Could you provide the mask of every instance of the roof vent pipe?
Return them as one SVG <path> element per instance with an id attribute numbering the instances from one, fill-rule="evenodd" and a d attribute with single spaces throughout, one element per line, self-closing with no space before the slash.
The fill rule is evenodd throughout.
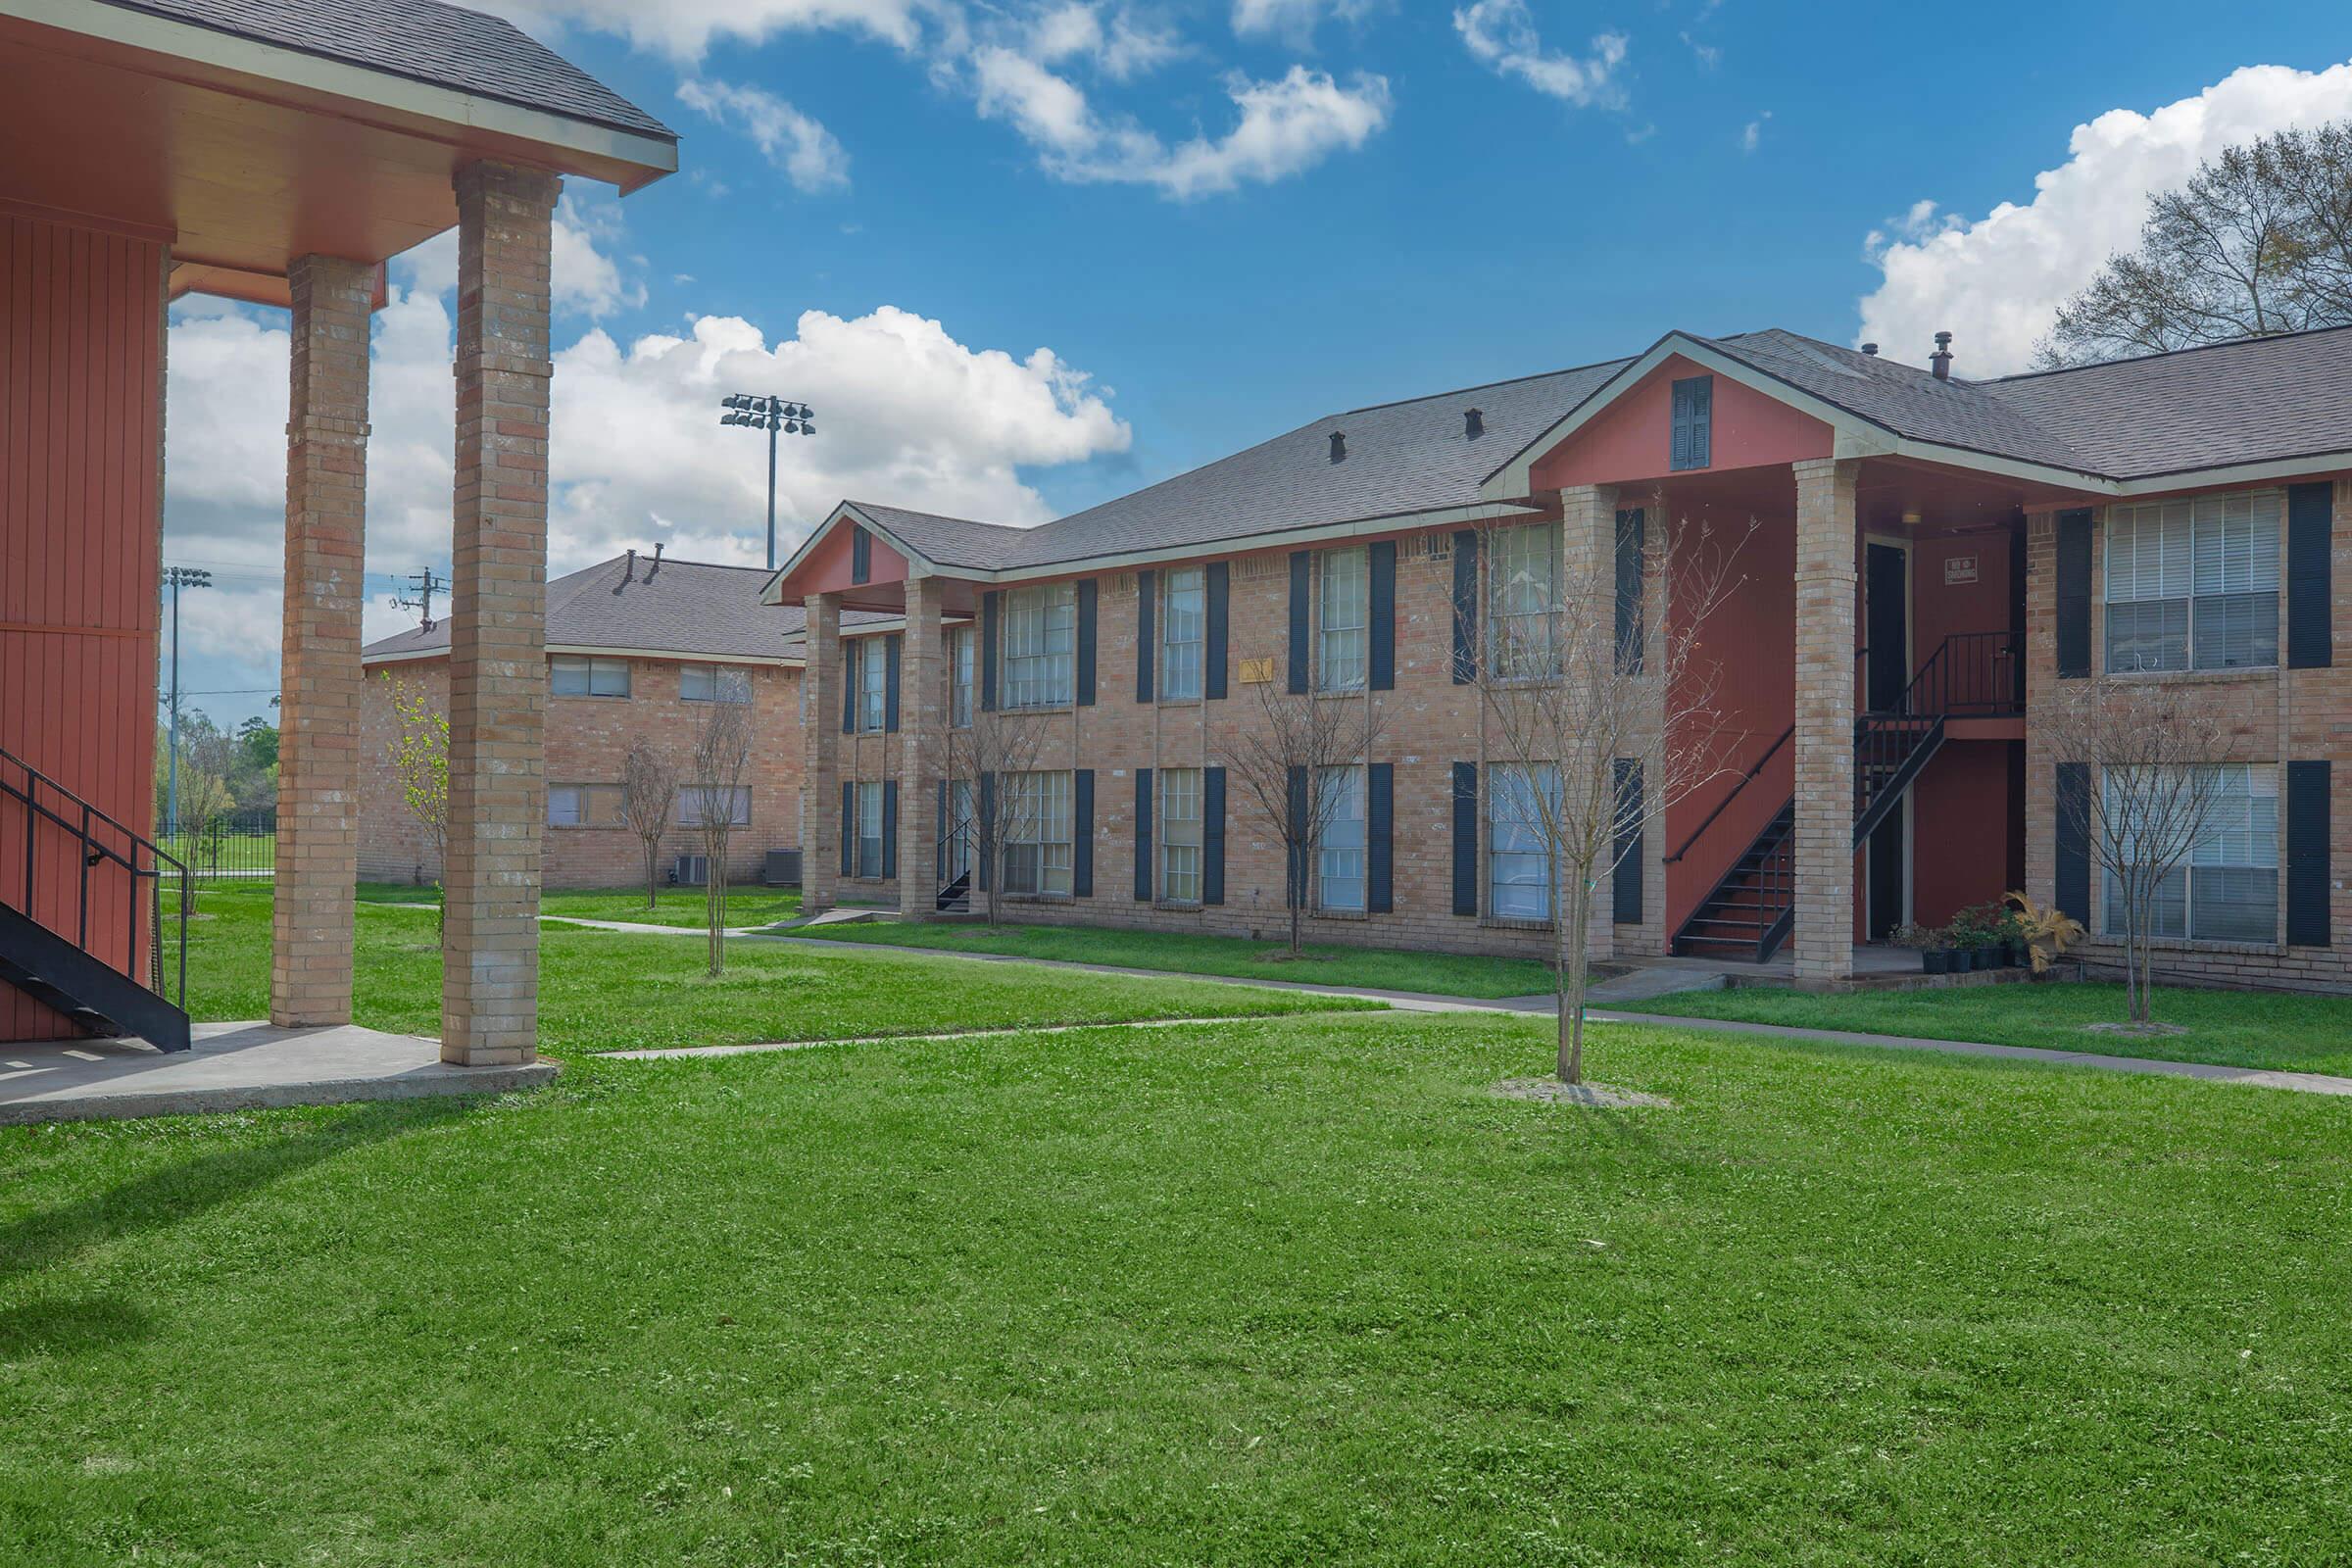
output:
<path id="1" fill-rule="evenodd" d="M 1939 380 L 1949 380 L 1952 358 L 1949 347 L 1953 334 L 1949 331 L 1937 331 L 1935 335 L 1936 351 L 1931 357 L 1931 365 L 1935 377 Z"/>
<path id="2" fill-rule="evenodd" d="M 633 581 L 637 555 L 636 547 L 630 547 L 627 552 L 626 565 L 624 571 L 624 583 Z"/>
<path id="3" fill-rule="evenodd" d="M 663 550 L 664 546 L 662 542 L 657 542 L 654 548 L 654 557 L 652 566 L 649 570 L 646 581 L 650 582 L 662 564 Z"/>
<path id="4" fill-rule="evenodd" d="M 1860 347 L 1860 351 L 1864 356 L 1875 357 L 1879 355 L 1879 345 L 1875 342 L 1865 342 Z"/>
<path id="5" fill-rule="evenodd" d="M 1336 430 L 1330 433 L 1330 462 L 1337 464 L 1345 461 L 1347 455 L 1346 448 L 1346 438 L 1344 432 Z"/>
<path id="6" fill-rule="evenodd" d="M 1483 412 L 1476 408 L 1471 408 L 1464 413 L 1466 439 L 1476 439 L 1483 435 Z"/>

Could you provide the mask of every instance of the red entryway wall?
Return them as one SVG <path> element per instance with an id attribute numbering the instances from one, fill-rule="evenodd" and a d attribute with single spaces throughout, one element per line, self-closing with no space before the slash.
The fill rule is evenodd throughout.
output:
<path id="1" fill-rule="evenodd" d="M 0 745 L 141 834 L 151 832 L 160 548 L 166 247 L 156 242 L 0 210 Z M 35 913 L 70 929 L 78 872 L 51 831 L 38 841 Z M 92 949 L 111 961 L 123 962 L 127 910 L 119 867 L 93 877 Z M 51 1010 L 0 984 L 0 1041 L 53 1037 L 74 1031 Z M 0 874 L 23 877 L 24 814 L 13 801 L 0 798 Z M 22 882 L 14 882 L 8 902 L 22 903 Z"/>

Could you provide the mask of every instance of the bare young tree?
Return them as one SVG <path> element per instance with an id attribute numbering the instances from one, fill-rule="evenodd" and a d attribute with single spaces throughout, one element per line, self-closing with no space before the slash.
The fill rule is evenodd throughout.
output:
<path id="1" fill-rule="evenodd" d="M 1375 705 L 1353 694 L 1289 693 L 1269 682 L 1257 685 L 1259 721 L 1241 727 L 1221 750 L 1225 764 L 1246 800 L 1284 848 L 1288 952 L 1294 958 L 1301 953 L 1303 916 L 1312 895 L 1309 870 L 1343 797 L 1324 786 L 1328 770 L 1365 764 L 1386 725 Z"/>
<path id="2" fill-rule="evenodd" d="M 1484 791 L 1490 822 L 1500 812 L 1546 866 L 1558 1017 L 1557 1073 L 1566 1084 L 1581 1084 L 1591 939 L 1597 888 L 1622 867 L 1641 873 L 1628 858 L 1640 836 L 1661 830 L 1667 809 L 1726 771 L 1732 735 L 1718 704 L 1720 665 L 1703 635 L 1710 618 L 1741 581 L 1733 568 L 1753 525 L 1726 538 L 1703 526 L 1645 527 L 1639 539 L 1629 531 L 1613 550 L 1571 546 L 1550 564 L 1554 581 L 1504 565 L 1503 522 L 1481 525 L 1482 629 L 1471 678 L 1488 718 L 1488 759 L 1506 767 L 1501 785 Z M 1620 580 L 1642 585 L 1621 613 Z"/>
<path id="3" fill-rule="evenodd" d="M 669 827 L 679 788 L 676 768 L 666 755 L 642 737 L 633 741 L 624 759 L 621 786 L 621 813 L 626 824 L 642 843 L 648 910 L 657 907 L 660 844 Z"/>
<path id="4" fill-rule="evenodd" d="M 958 803 L 949 832 L 970 845 L 973 867 L 988 890 L 986 916 L 991 927 L 1002 924 L 1008 856 L 1013 845 L 1037 842 L 1040 823 L 1036 794 L 1012 781 L 1036 770 L 1044 741 L 1046 720 L 1039 714 L 991 709 L 973 712 L 971 725 L 950 729 L 946 757 L 952 795 Z"/>
<path id="5" fill-rule="evenodd" d="M 2338 122 L 2312 129 L 2290 129 L 2227 149 L 2202 165 L 2184 187 L 2153 194 L 2136 249 L 2111 257 L 2092 281 L 2066 303 L 2037 352 L 2043 366 L 2054 368 L 2352 320 L 2352 122 Z"/>
<path id="6" fill-rule="evenodd" d="M 698 733 L 693 758 L 694 779 L 682 786 L 709 862 L 706 882 L 709 973 L 714 977 L 723 972 L 729 844 L 735 828 L 743 824 L 737 817 L 738 808 L 747 799 L 753 750 L 753 730 L 748 704 L 719 702 L 710 705 Z"/>
<path id="7" fill-rule="evenodd" d="M 449 724 L 446 713 L 432 705 L 423 689 L 395 677 L 391 681 L 391 697 L 400 731 L 387 747 L 387 756 L 400 786 L 405 807 L 423 828 L 437 881 L 445 876 L 449 799 L 448 758 Z M 447 897 L 443 891 L 436 919 L 437 937 L 444 929 Z"/>
<path id="8" fill-rule="evenodd" d="M 2035 708 L 2034 729 L 2063 777 L 2072 769 L 2079 784 L 2057 789 L 2060 826 L 2079 837 L 2092 864 L 2115 889 L 2111 907 L 2121 920 L 2129 1022 L 2141 1029 L 2153 1020 L 2153 956 L 2158 902 L 2196 850 L 2222 823 L 2225 779 L 2222 766 L 2230 757 L 2232 736 L 2219 704 L 2184 701 L 2182 693 L 2163 686 L 2083 681 L 2062 683 L 2060 691 Z"/>

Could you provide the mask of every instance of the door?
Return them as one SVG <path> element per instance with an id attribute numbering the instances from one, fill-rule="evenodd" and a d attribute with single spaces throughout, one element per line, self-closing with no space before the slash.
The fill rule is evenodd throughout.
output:
<path id="1" fill-rule="evenodd" d="M 1868 841 L 1867 940 L 1874 943 L 1883 942 L 1906 919 L 1906 875 L 1909 836 L 1909 801 L 1907 796 L 1872 832 Z"/>
<path id="2" fill-rule="evenodd" d="M 1886 711 L 1896 707 L 1912 675 L 1908 619 L 1909 578 L 1907 551 L 1900 546 L 1870 542 L 1866 547 L 1865 647 L 1867 707 L 1874 711 Z"/>

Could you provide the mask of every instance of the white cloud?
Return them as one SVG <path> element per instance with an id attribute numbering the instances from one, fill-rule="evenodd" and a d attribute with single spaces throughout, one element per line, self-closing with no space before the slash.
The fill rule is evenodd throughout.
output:
<path id="1" fill-rule="evenodd" d="M 1592 40 L 1592 54 L 1583 58 L 1545 50 L 1524 0 L 1476 0 L 1453 14 L 1454 26 L 1472 57 L 1503 75 L 1517 77 L 1540 92 L 1579 107 L 1622 108 L 1626 96 L 1612 78 L 1628 54 L 1629 43 L 1625 34 L 1604 30 Z"/>
<path id="2" fill-rule="evenodd" d="M 1122 80 L 1152 71 L 1186 52 L 1174 30 L 1148 23 L 1123 7 L 1106 12 L 1104 7 L 1074 0 L 1045 6 L 1028 21 L 1025 54 L 1042 63 L 1051 64 L 1083 59 L 1109 79 Z"/>
<path id="3" fill-rule="evenodd" d="M 1765 123 L 1772 119 L 1772 111 L 1761 111 L 1756 118 L 1745 123 L 1740 135 L 1740 145 L 1742 153 L 1753 154 L 1759 147 Z"/>
<path id="4" fill-rule="evenodd" d="M 2352 113 L 2352 63 L 2314 72 L 2272 66 L 2243 67 L 2199 93 L 2145 114 L 2118 108 L 2073 129 L 2066 163 L 2035 175 L 2035 194 L 2029 204 L 2000 203 L 1980 220 L 1943 213 L 1928 198 L 1866 239 L 1866 253 L 1885 274 L 1883 283 L 1860 301 L 1860 340 L 1879 341 L 1897 359 L 1924 360 L 1936 329 L 1952 329 L 1965 371 L 1985 376 L 2025 368 L 2063 301 L 2089 282 L 2108 256 L 2135 245 L 2150 193 L 2183 185 L 2199 164 L 2227 147 L 2293 125 L 2313 124 Z"/>
<path id="5" fill-rule="evenodd" d="M 1326 19 L 1347 23 L 1360 22 L 1372 13 L 1383 0 L 1234 0 L 1230 24 L 1238 35 L 1249 36 L 1272 34 L 1301 44 L 1307 43 L 1318 24 Z"/>
<path id="6" fill-rule="evenodd" d="M 638 0 L 489 0 L 484 8 L 500 12 L 541 37 L 560 38 L 566 28 L 586 28 L 622 36 L 633 46 L 686 64 L 698 63 L 715 40 L 756 45 L 786 32 L 830 29 L 860 33 L 912 53 L 929 35 L 960 26 L 960 15 L 948 0 L 664 0 L 657 5 Z"/>
<path id="7" fill-rule="evenodd" d="M 750 137 L 771 164 L 786 174 L 796 188 L 808 194 L 848 185 L 849 157 L 839 141 L 822 124 L 784 100 L 758 87 L 691 77 L 680 83 L 676 93 L 682 103 L 715 122 L 737 127 Z"/>

